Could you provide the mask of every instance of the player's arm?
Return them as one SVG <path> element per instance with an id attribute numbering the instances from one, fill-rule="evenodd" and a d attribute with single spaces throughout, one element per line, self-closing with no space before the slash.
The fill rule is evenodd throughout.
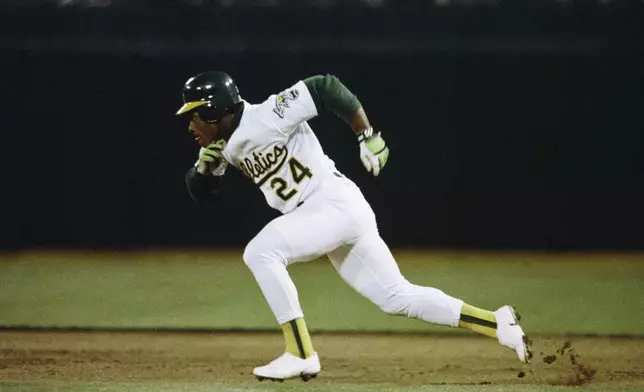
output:
<path id="1" fill-rule="evenodd" d="M 386 163 L 389 155 L 389 150 L 379 132 L 375 133 L 359 100 L 338 78 L 332 75 L 314 75 L 303 80 L 309 91 L 319 114 L 323 109 L 331 112 L 349 124 L 358 139 L 360 146 L 360 157 L 366 169 L 377 176 Z"/>
<path id="2" fill-rule="evenodd" d="M 217 176 L 205 175 L 198 172 L 197 167 L 193 167 L 188 170 L 185 176 L 185 181 L 189 194 L 194 201 L 202 205 L 209 204 L 218 200 L 221 189 L 221 176 Z"/>
<path id="3" fill-rule="evenodd" d="M 221 179 L 225 172 L 227 166 L 227 162 L 221 153 L 225 147 L 225 141 L 220 140 L 200 149 L 199 158 L 193 167 L 185 174 L 185 182 L 189 193 L 193 200 L 200 204 L 208 204 L 217 200 L 221 190 Z"/>

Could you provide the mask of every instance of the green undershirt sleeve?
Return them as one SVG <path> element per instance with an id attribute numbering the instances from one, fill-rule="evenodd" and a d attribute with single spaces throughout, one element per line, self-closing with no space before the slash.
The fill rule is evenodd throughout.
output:
<path id="1" fill-rule="evenodd" d="M 302 80 L 309 90 L 319 114 L 322 108 L 332 112 L 348 123 L 361 106 L 361 104 L 356 96 L 336 77 L 332 75 L 315 75 Z"/>
<path id="2" fill-rule="evenodd" d="M 189 194 L 194 201 L 201 205 L 205 205 L 210 204 L 219 200 L 219 195 L 221 191 L 221 176 L 205 176 L 197 172 L 196 167 L 192 167 L 187 172 L 185 176 L 185 181 Z"/>

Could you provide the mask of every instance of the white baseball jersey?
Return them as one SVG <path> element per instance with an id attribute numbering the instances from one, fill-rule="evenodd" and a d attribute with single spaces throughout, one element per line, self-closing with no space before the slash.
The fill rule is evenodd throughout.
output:
<path id="1" fill-rule="evenodd" d="M 300 81 L 281 93 L 272 95 L 261 104 L 251 104 L 244 101 L 244 109 L 241 121 L 229 140 L 223 152 L 225 159 L 258 185 L 270 206 L 284 213 L 290 212 L 312 193 L 320 183 L 330 176 L 340 176 L 333 161 L 324 153 L 318 139 L 306 121 L 318 115 L 317 109 L 309 91 L 304 82 Z"/>

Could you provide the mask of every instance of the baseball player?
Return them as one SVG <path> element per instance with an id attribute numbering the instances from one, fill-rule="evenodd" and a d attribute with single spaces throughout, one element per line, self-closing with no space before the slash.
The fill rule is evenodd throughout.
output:
<path id="1" fill-rule="evenodd" d="M 356 135 L 360 159 L 368 172 L 377 177 L 388 160 L 389 150 L 380 132 L 374 131 L 358 99 L 336 76 L 316 75 L 304 79 L 258 104 L 252 104 L 242 99 L 235 83 L 227 73 L 208 71 L 189 78 L 183 88 L 183 105 L 176 113 L 189 119 L 189 132 L 201 147 L 195 164 L 186 174 L 186 185 L 191 196 L 198 204 L 216 201 L 222 177 L 230 165 L 239 170 L 260 188 L 268 204 L 283 214 L 267 224 L 246 246 L 242 258 L 253 274 L 284 335 L 286 352 L 266 365 L 254 368 L 253 373 L 258 379 L 283 380 L 300 376 L 305 381 L 315 377 L 321 370 L 319 357 L 314 349 L 295 286 L 287 271 L 289 264 L 308 261 L 326 255 L 343 280 L 385 312 L 447 326 L 464 328 L 497 339 L 500 344 L 515 351 L 520 361 L 527 362 L 531 359 L 529 344 L 512 307 L 505 305 L 494 311 L 474 307 L 435 288 L 414 285 L 402 276 L 394 257 L 379 234 L 374 212 L 355 183 L 340 172 L 325 153 L 307 121 L 324 112 L 331 112 L 348 124 Z"/>

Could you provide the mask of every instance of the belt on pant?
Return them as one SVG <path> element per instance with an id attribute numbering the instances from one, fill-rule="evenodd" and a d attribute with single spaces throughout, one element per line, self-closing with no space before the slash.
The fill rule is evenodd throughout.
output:
<path id="1" fill-rule="evenodd" d="M 333 173 L 336 177 L 341 178 L 345 178 L 345 176 L 338 172 L 334 171 Z M 299 201 L 301 202 L 297 203 L 296 208 L 301 206 L 304 202 L 305 201 Z"/>

